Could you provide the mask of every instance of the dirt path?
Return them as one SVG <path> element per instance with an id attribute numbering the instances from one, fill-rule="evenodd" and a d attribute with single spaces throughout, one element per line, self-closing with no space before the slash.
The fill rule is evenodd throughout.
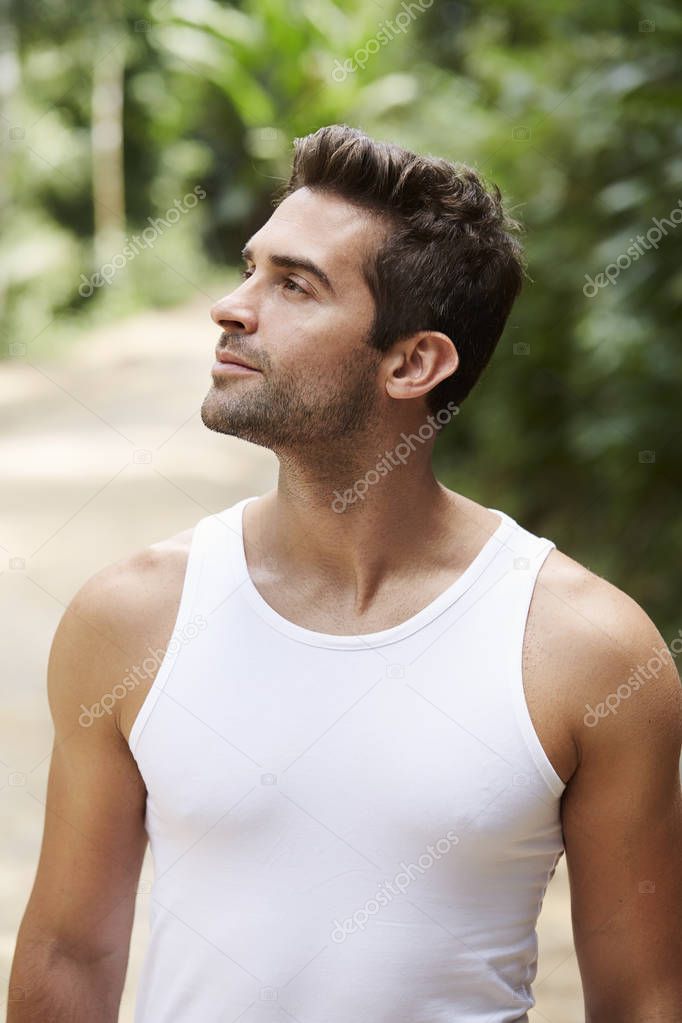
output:
<path id="1" fill-rule="evenodd" d="M 0 859 L 0 980 L 3 1011 L 16 933 L 32 885 L 42 835 L 45 794 L 52 734 L 45 691 L 45 668 L 51 640 L 65 605 L 83 581 L 104 565 L 132 551 L 192 525 L 199 517 L 231 504 L 242 497 L 270 489 L 276 478 L 276 462 L 270 452 L 208 432 L 200 422 L 199 409 L 208 385 L 215 331 L 204 303 L 146 314 L 92 333 L 59 363 L 33 357 L 31 350 L 0 367 L 0 620 L 12 623 L 2 647 L 4 670 L 0 683 L 3 712 L 0 727 L 0 812 L 4 825 Z M 580 1023 L 582 1003 L 570 930 L 567 884 L 563 860 L 547 894 L 539 926 L 540 958 L 532 1023 Z M 132 1023 L 134 998 L 146 936 L 152 866 L 148 853 L 143 867 L 120 1023 Z"/>

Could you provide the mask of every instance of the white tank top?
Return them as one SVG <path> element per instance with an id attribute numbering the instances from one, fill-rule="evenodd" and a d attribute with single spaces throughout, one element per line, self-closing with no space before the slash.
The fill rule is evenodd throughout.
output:
<path id="1" fill-rule="evenodd" d="M 501 510 L 499 526 L 464 573 L 424 609 L 397 626 L 366 635 L 329 635 L 298 626 L 277 613 L 260 595 L 248 574 L 242 535 L 242 512 L 251 497 L 199 521 L 194 531 L 173 639 L 131 730 L 130 744 L 148 791 L 146 821 L 156 875 L 151 892 L 151 933 L 137 998 L 135 1023 L 505 1023 L 527 1019 L 536 969 L 536 923 L 546 887 L 563 850 L 558 802 L 565 787 L 544 752 L 529 716 L 522 685 L 523 636 L 535 579 L 553 543 L 528 532 Z"/>

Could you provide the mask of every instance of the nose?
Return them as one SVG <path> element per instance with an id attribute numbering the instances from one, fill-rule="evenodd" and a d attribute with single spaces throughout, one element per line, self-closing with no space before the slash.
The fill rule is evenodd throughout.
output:
<path id="1" fill-rule="evenodd" d="M 245 296 L 239 294 L 241 287 L 218 300 L 211 308 L 210 315 L 215 324 L 228 334 L 250 334 L 256 332 L 257 320 L 253 307 L 245 301 Z"/>

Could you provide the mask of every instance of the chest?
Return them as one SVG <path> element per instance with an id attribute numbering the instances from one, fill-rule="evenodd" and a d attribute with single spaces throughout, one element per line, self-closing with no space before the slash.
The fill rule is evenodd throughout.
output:
<path id="1" fill-rule="evenodd" d="M 523 641 L 522 681 L 524 698 L 541 746 L 557 774 L 566 781 L 576 767 L 576 752 L 560 708 L 554 698 L 544 665 L 542 623 L 532 606 Z M 125 699 L 116 706 L 119 727 L 125 738 L 129 738 L 133 724 L 148 696 L 163 658 L 173 626 L 172 609 L 148 624 L 149 643 Z M 298 744 L 314 742 L 316 723 L 306 732 L 305 723 L 319 694 L 323 694 L 326 708 L 316 711 L 322 729 L 329 727 L 347 711 L 346 680 L 353 676 L 357 663 L 352 654 L 342 668 L 338 660 L 333 672 L 340 677 L 337 686 L 315 686 L 306 692 L 303 675 L 300 680 L 304 690 L 295 694 L 305 702 L 299 725 L 289 733 L 293 743 L 283 755 L 295 756 Z M 277 690 L 273 695 L 270 676 L 258 690 L 250 681 L 259 673 L 248 650 L 243 650 L 242 681 L 235 680 L 229 717 L 233 721 L 249 721 L 249 714 L 265 724 L 274 715 L 277 721 L 286 722 L 290 707 L 280 705 Z M 480 675 L 461 666 L 468 653 L 460 643 L 452 646 L 451 652 L 440 665 L 436 660 L 429 669 L 442 677 L 444 662 L 446 679 L 452 679 L 452 712 L 457 714 L 467 687 L 481 686 Z M 388 648 L 377 653 L 373 665 L 376 683 L 383 678 L 391 679 L 394 693 L 423 675 L 405 664 L 412 656 L 416 664 L 421 655 L 416 647 L 411 654 L 397 654 Z M 329 679 L 330 668 L 318 651 L 306 651 L 311 665 L 305 670 Z M 206 711 L 210 716 L 210 696 L 202 695 L 198 678 L 185 682 L 185 698 L 191 706 L 194 699 L 204 698 Z M 428 731 L 425 715 L 426 704 L 422 698 L 409 709 L 408 721 Z M 211 663 L 217 667 L 223 657 L 228 664 L 230 655 L 225 642 L 209 642 Z M 394 758 L 399 756 L 402 729 L 396 724 L 387 734 L 394 747 Z M 307 627 L 327 628 L 322 619 L 311 619 Z M 340 633 L 351 631 L 345 618 L 334 620 L 342 626 Z M 477 660 L 476 651 L 470 648 L 467 663 Z M 359 689 L 352 698 L 365 699 Z M 385 720 L 387 711 L 385 706 L 379 713 Z M 423 691 L 428 700 L 428 683 Z M 421 741 L 428 743 L 422 732 Z M 266 749 L 260 753 L 267 759 Z M 202 669 L 195 667 L 198 676 Z"/>
<path id="2" fill-rule="evenodd" d="M 477 636 L 422 635 L 394 650 L 333 651 L 292 646 L 283 637 L 255 647 L 247 629 L 233 628 L 204 633 L 179 658 L 145 727 L 136 754 L 147 787 L 151 830 L 162 831 L 172 847 L 183 847 L 215 828 L 228 847 L 268 863 L 273 856 L 294 863 L 344 845 L 377 869 L 394 857 L 426 855 L 430 844 L 468 837 L 459 863 L 480 861 L 526 843 L 536 830 L 538 814 L 554 814 L 554 804 L 515 725 L 505 658 L 483 649 Z"/>

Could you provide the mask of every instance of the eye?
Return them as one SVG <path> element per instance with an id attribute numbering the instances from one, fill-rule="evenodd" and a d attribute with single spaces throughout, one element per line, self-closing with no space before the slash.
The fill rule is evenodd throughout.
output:
<path id="1" fill-rule="evenodd" d="M 299 285 L 293 278 L 288 278 L 282 283 L 286 290 L 291 290 L 295 293 L 307 294 L 304 288 Z"/>
<path id="2" fill-rule="evenodd" d="M 292 278 L 288 277 L 282 282 L 282 286 L 284 289 L 296 294 L 308 294 L 308 292 Z M 254 273 L 256 268 L 245 268 L 240 271 L 240 276 L 242 280 L 248 280 Z"/>

